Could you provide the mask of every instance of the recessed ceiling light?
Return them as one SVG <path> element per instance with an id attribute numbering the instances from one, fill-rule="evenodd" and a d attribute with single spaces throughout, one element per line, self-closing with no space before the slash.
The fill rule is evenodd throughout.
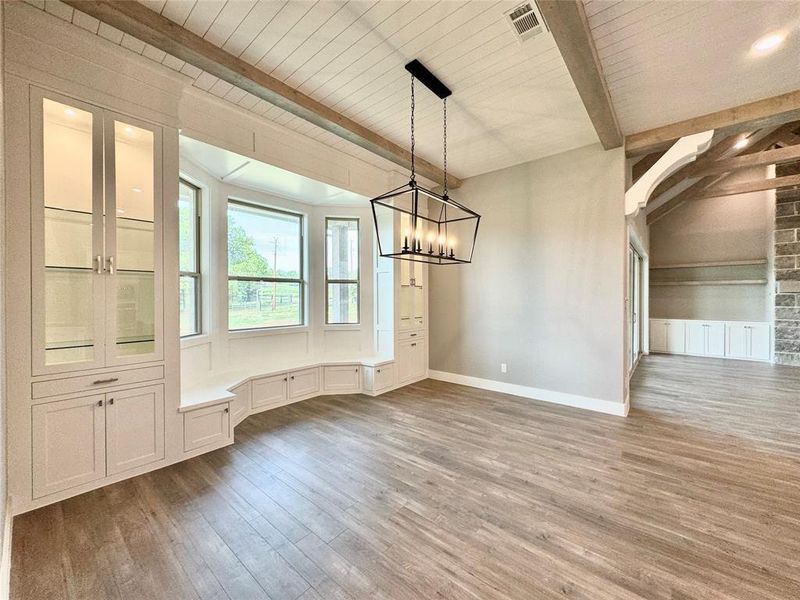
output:
<path id="1" fill-rule="evenodd" d="M 771 52 L 778 48 L 782 44 L 786 36 L 783 32 L 775 32 L 767 35 L 759 39 L 752 45 L 751 50 L 756 54 L 763 55 Z"/>
<path id="2" fill-rule="evenodd" d="M 142 191 L 142 189 L 137 187 L 133 187 L 135 188 L 132 188 L 132 192 L 137 193 L 141 193 Z"/>
<path id="3" fill-rule="evenodd" d="M 749 139 L 745 137 L 741 137 L 734 145 L 734 149 L 742 149 L 746 147 L 749 143 Z"/>
<path id="4" fill-rule="evenodd" d="M 74 117 L 76 114 L 74 110 L 69 108 L 68 108 L 64 110 L 64 112 L 65 114 L 70 117 Z"/>
<path id="5" fill-rule="evenodd" d="M 133 134 L 133 128 L 129 126 L 126 126 L 124 130 L 126 134 L 131 135 Z"/>

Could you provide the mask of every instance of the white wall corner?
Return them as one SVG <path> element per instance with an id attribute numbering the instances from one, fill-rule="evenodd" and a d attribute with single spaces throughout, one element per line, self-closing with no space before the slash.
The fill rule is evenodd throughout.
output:
<path id="1" fill-rule="evenodd" d="M 714 130 L 704 132 L 682 137 L 643 175 L 628 190 L 625 195 L 625 216 L 634 216 L 646 205 L 653 191 L 659 184 L 676 171 L 687 164 L 694 161 L 698 155 L 706 151 L 710 147 L 713 136 Z"/>
<path id="2" fill-rule="evenodd" d="M 429 378 L 441 381 L 503 393 L 544 402 L 588 410 L 616 416 L 627 416 L 629 408 L 629 400 L 626 395 L 624 402 L 618 402 L 526 386 L 435 370 L 429 370 L 428 374 Z"/>

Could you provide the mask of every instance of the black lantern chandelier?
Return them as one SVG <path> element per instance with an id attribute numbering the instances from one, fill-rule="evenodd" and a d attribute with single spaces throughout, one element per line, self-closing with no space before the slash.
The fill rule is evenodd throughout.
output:
<path id="1" fill-rule="evenodd" d="M 447 98 L 452 92 L 418 61 L 414 60 L 404 67 L 411 73 L 411 111 L 410 130 L 411 170 L 409 182 L 371 200 L 380 257 L 435 264 L 462 264 L 471 262 L 477 237 L 480 215 L 449 197 L 447 175 Z M 423 187 L 417 183 L 415 169 L 415 78 L 420 81 L 443 101 L 443 193 L 439 194 Z"/>

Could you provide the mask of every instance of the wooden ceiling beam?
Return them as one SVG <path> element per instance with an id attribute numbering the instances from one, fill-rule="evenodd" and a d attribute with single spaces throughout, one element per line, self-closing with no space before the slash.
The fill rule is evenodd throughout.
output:
<path id="1" fill-rule="evenodd" d="M 697 195 L 693 196 L 693 199 L 700 199 L 713 198 L 755 192 L 791 188 L 800 186 L 800 175 L 788 175 L 788 176 L 768 178 L 760 180 L 741 182 L 735 184 L 710 186 Z"/>
<path id="2" fill-rule="evenodd" d="M 729 108 L 723 110 L 626 136 L 625 140 L 626 154 L 630 156 L 637 156 L 663 149 L 684 136 L 712 129 L 717 130 L 724 129 L 725 135 L 731 135 L 748 130 L 755 130 L 780 125 L 792 121 L 800 120 L 800 89 L 788 93 Z"/>
<path id="3" fill-rule="evenodd" d="M 411 156 L 408 150 L 384 138 L 360 124 L 211 43 L 137 2 L 122 0 L 63 0 L 66 4 L 209 73 L 350 142 L 405 168 L 410 168 Z M 443 171 L 435 165 L 417 156 L 415 163 L 418 174 L 438 183 L 443 183 Z M 455 188 L 461 185 L 461 180 L 448 174 L 448 187 Z"/>
<path id="4" fill-rule="evenodd" d="M 695 176 L 704 176 L 714 174 L 720 174 L 744 168 L 763 166 L 793 162 L 800 160 L 800 144 L 797 145 L 744 155 L 712 162 L 704 167 L 695 171 Z"/>
<path id="5" fill-rule="evenodd" d="M 585 13 L 582 0 L 538 0 L 538 4 L 545 21 L 553 36 L 603 147 L 608 150 L 622 146 L 623 137 L 616 118 L 600 63 Z"/>

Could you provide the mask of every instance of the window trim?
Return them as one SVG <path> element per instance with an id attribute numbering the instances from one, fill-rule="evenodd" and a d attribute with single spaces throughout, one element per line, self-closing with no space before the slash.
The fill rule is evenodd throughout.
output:
<path id="1" fill-rule="evenodd" d="M 324 313 L 325 325 L 331 327 L 355 327 L 361 325 L 361 232 L 360 217 L 330 216 L 325 216 L 324 244 L 324 296 L 325 302 Z M 357 273 L 358 275 L 356 279 L 329 279 L 328 274 L 328 256 L 327 235 L 330 221 L 341 221 L 356 222 L 357 239 Z M 328 292 L 330 284 L 356 284 L 357 312 L 357 320 L 354 322 L 339 322 L 333 323 L 329 321 L 329 309 Z"/>
<path id="2" fill-rule="evenodd" d="M 229 253 L 226 234 L 226 264 L 228 288 L 231 280 L 270 283 L 297 283 L 300 287 L 300 305 L 299 309 L 300 323 L 289 325 L 268 325 L 231 329 L 230 324 L 230 298 L 228 297 L 226 314 L 227 330 L 229 334 L 235 334 L 243 332 L 273 331 L 280 329 L 293 329 L 307 327 L 306 306 L 305 253 L 305 237 L 304 233 L 305 221 L 304 214 L 229 197 L 226 206 L 226 228 L 229 208 L 231 204 L 237 205 L 266 212 L 287 215 L 298 219 L 299 237 L 299 264 L 300 277 L 296 279 L 273 277 L 258 277 L 230 275 L 230 265 L 227 260 Z"/>
<path id="3" fill-rule="evenodd" d="M 196 271 L 179 271 L 179 282 L 181 277 L 193 277 L 195 285 L 195 332 L 184 335 L 180 335 L 180 339 L 188 339 L 194 337 L 203 335 L 203 316 L 202 311 L 203 307 L 202 278 L 202 203 L 201 188 L 183 177 L 179 177 L 179 187 L 181 183 L 194 190 L 194 199 L 196 219 L 195 226 L 195 261 Z"/>

